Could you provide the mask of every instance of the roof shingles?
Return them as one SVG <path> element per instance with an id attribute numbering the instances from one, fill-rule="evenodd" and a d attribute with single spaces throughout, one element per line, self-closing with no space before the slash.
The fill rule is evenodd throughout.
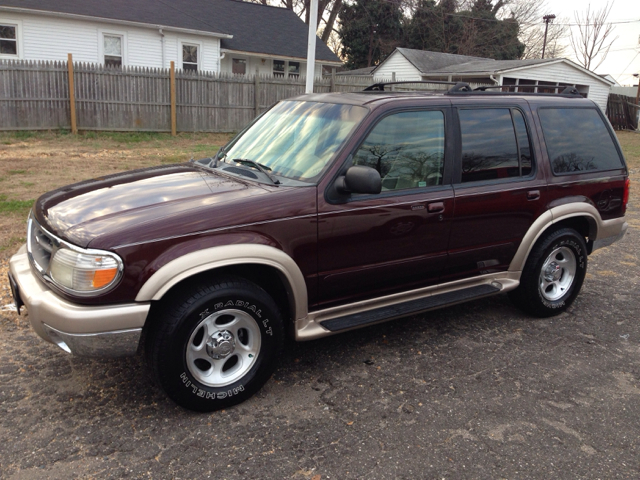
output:
<path id="1" fill-rule="evenodd" d="M 306 24 L 300 20 L 294 12 L 288 9 L 232 0 L 32 0 L 0 0 L 0 7 L 10 7 L 133 22 L 212 33 L 233 35 L 233 38 L 221 38 L 221 48 L 260 54 L 306 59 L 308 29 Z M 319 39 L 316 44 L 316 60 L 335 62 L 340 62 L 339 58 Z"/>

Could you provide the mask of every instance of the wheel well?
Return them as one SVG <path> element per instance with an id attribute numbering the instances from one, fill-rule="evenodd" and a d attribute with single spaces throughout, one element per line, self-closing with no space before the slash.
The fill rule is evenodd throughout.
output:
<path id="1" fill-rule="evenodd" d="M 587 245 L 588 254 L 592 253 L 593 240 L 597 233 L 597 224 L 592 218 L 583 216 L 578 216 L 576 217 L 571 217 L 558 222 L 553 225 L 554 229 L 563 228 L 571 228 L 575 230 L 585 238 Z"/>
<path id="2" fill-rule="evenodd" d="M 293 307 L 286 281 L 277 269 L 266 265 L 258 264 L 242 264 L 217 268 L 199 273 L 183 280 L 175 285 L 163 295 L 162 299 L 152 303 L 152 311 L 157 309 L 162 302 L 164 300 L 184 289 L 215 277 L 230 275 L 242 277 L 256 284 L 266 291 L 273 299 L 280 310 L 282 316 L 286 323 L 292 323 L 293 319 Z"/>

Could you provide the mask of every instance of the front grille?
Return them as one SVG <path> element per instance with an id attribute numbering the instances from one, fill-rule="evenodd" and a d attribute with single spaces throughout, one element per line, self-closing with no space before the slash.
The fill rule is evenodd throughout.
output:
<path id="1" fill-rule="evenodd" d="M 45 276 L 49 270 L 49 266 L 53 255 L 59 246 L 59 242 L 54 236 L 50 234 L 39 225 L 33 217 L 30 216 L 28 226 L 28 235 L 27 248 L 30 260 L 32 264 L 41 275 Z"/>

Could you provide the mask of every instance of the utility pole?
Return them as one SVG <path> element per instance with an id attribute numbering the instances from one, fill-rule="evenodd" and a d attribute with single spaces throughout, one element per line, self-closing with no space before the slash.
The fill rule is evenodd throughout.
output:
<path id="1" fill-rule="evenodd" d="M 556 17 L 555 15 L 551 14 L 550 15 L 546 15 L 542 17 L 545 22 L 546 26 L 545 25 L 545 30 L 543 46 L 542 55 L 542 59 L 544 59 L 545 52 L 547 39 L 547 35 L 548 27 L 549 23 L 553 21 Z"/>
<path id="2" fill-rule="evenodd" d="M 307 68 L 306 89 L 305 93 L 313 93 L 313 89 L 315 77 L 315 58 L 316 40 L 318 5 L 318 0 L 312 0 L 309 2 L 310 14 L 308 40 L 307 63 Z"/>

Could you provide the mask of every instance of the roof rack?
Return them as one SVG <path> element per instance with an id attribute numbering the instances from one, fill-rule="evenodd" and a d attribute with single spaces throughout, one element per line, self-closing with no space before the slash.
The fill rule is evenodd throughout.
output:
<path id="1" fill-rule="evenodd" d="M 410 84 L 433 84 L 452 85 L 456 85 L 456 82 L 440 81 L 393 81 L 391 82 L 380 82 L 367 87 L 362 91 L 385 91 L 385 86 L 391 85 Z"/>
<path id="2" fill-rule="evenodd" d="M 580 95 L 580 93 L 575 86 L 556 86 L 546 85 L 542 86 L 538 85 L 495 85 L 493 86 L 483 86 L 477 87 L 472 91 L 480 91 L 484 92 L 488 89 L 502 89 L 507 88 L 511 89 L 521 87 L 519 88 L 524 88 L 541 87 L 545 89 L 554 90 L 563 90 L 558 94 L 567 95 Z M 527 93 L 525 92 L 501 92 L 504 93 Z"/>
<path id="3" fill-rule="evenodd" d="M 510 89 L 519 87 L 523 88 L 526 87 L 531 88 L 535 86 L 531 85 L 499 85 L 483 86 L 472 88 L 468 83 L 464 82 L 432 81 L 396 81 L 394 82 L 380 82 L 367 87 L 362 91 L 385 91 L 385 86 L 391 85 L 412 84 L 431 84 L 454 85 L 444 94 L 480 95 L 484 94 L 489 95 L 516 95 L 539 96 L 560 95 L 568 97 L 577 97 L 582 98 L 580 92 L 574 86 L 552 86 L 543 85 L 544 89 L 555 90 L 564 89 L 560 92 L 556 93 L 536 93 L 504 91 L 492 92 L 486 90 L 491 89 L 502 89 L 506 88 Z"/>
<path id="4" fill-rule="evenodd" d="M 529 96 L 556 96 L 560 95 L 565 97 L 576 98 L 582 98 L 582 96 L 575 86 L 557 86 L 545 85 L 541 88 L 552 90 L 557 90 L 562 89 L 562 92 L 552 93 L 536 93 L 530 92 L 500 91 L 496 92 L 486 91 L 489 89 L 501 89 L 530 88 L 536 87 L 533 85 L 502 85 L 482 86 L 472 89 L 470 85 L 466 83 L 460 82 L 446 92 L 446 94 L 479 95 L 509 95 L 520 96 L 524 95 Z"/>

